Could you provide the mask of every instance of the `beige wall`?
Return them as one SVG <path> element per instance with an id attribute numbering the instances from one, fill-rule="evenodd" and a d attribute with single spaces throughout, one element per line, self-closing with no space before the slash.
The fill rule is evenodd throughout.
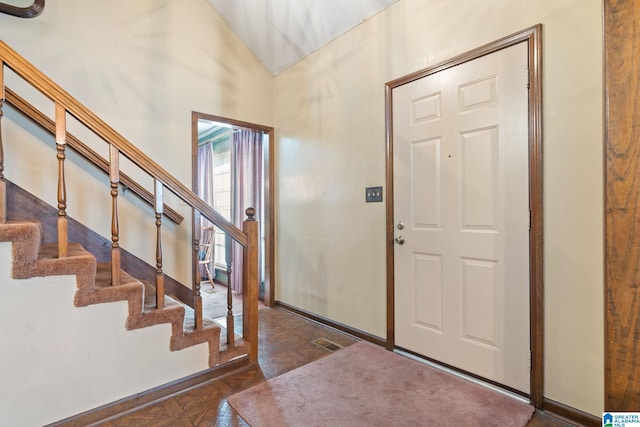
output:
<path id="1" fill-rule="evenodd" d="M 385 204 L 364 204 L 364 187 L 385 184 L 384 83 L 541 22 L 543 26 L 544 54 L 545 306 L 545 397 L 599 416 L 603 407 L 602 144 L 602 44 L 601 3 L 595 0 L 516 1 L 512 0 L 402 0 L 275 78 L 278 175 L 277 298 L 284 302 L 381 337 L 385 337 Z"/>

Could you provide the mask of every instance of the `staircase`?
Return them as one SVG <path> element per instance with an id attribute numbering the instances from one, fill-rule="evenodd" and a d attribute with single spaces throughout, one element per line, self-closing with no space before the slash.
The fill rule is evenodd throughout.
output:
<path id="1" fill-rule="evenodd" d="M 189 316 L 185 316 L 185 306 L 168 296 L 164 308 L 156 309 L 155 302 L 155 288 L 150 284 L 136 279 L 125 272 L 121 271 L 122 282 L 116 286 L 112 286 L 110 263 L 97 263 L 94 256 L 77 243 L 70 243 L 69 248 L 69 256 L 62 258 L 57 257 L 57 245 L 53 243 L 41 244 L 42 228 L 39 222 L 19 221 L 0 225 L 0 241 L 11 241 L 13 257 L 11 274 L 14 279 L 26 279 L 36 277 L 59 275 L 76 275 L 77 289 L 74 298 L 75 307 L 118 301 L 126 301 L 128 305 L 128 315 L 125 325 L 126 329 L 131 330 L 166 323 L 171 324 L 170 350 L 175 351 L 201 343 L 207 343 L 209 347 L 209 367 L 215 366 L 241 354 L 247 347 L 241 340 L 233 348 L 220 351 L 220 327 L 205 318 L 203 329 L 193 329 L 193 311 L 189 309 Z"/>
<path id="2" fill-rule="evenodd" d="M 168 348 L 173 352 L 190 349 L 206 347 L 208 355 L 205 365 L 194 369 L 175 367 L 186 376 L 203 369 L 216 367 L 244 355 L 247 363 L 257 363 L 258 251 L 258 225 L 253 218 L 255 211 L 249 208 L 242 231 L 227 221 L 196 195 L 4 43 L 0 40 L 0 242 L 11 242 L 11 254 L 9 283 L 20 281 L 44 283 L 50 278 L 70 276 L 75 277 L 75 288 L 70 305 L 77 307 L 105 307 L 112 303 L 119 308 L 126 302 L 126 318 L 124 328 L 129 331 L 156 330 L 161 325 L 169 325 Z M 57 206 L 54 218 L 12 217 L 9 190 L 15 187 L 4 177 L 5 163 L 2 127 L 3 106 L 9 104 L 35 124 L 55 135 L 58 177 Z M 243 310 L 242 337 L 235 337 L 233 315 L 230 308 L 225 330 L 203 315 L 198 256 L 201 218 L 211 222 L 244 247 L 243 274 Z M 104 196 L 110 200 L 111 240 L 106 239 L 100 249 L 107 248 L 107 262 L 103 262 L 104 254 L 93 253 L 77 242 L 69 241 L 72 219 L 67 217 L 66 204 L 65 160 L 67 147 L 73 149 L 97 169 L 108 174 L 109 180 Z M 120 245 L 118 198 L 120 188 L 131 189 L 153 208 L 154 214 L 150 220 L 156 227 L 154 251 L 156 264 L 150 268 L 153 274 L 140 277 L 140 269 L 126 271 L 127 254 Z M 163 270 L 163 219 L 168 218 L 177 223 L 183 219 L 164 203 L 163 190 L 168 190 L 192 210 L 191 239 L 187 246 L 192 248 L 192 283 L 188 286 L 174 286 Z M 34 418 L 36 424 L 49 422 L 106 404 L 118 398 L 123 398 L 147 390 L 131 388 L 124 377 L 125 386 L 111 390 L 106 397 L 98 391 L 75 390 L 86 400 L 85 406 L 74 407 L 76 412 L 67 413 L 69 402 L 61 402 L 53 411 L 63 416 L 54 419 Z M 47 117 L 5 86 L 4 71 L 8 68 L 54 103 L 54 119 Z M 109 157 L 105 159 L 85 148 L 66 128 L 66 115 L 71 116 L 104 141 L 109 147 Z M 153 179 L 153 188 L 150 192 L 120 171 L 120 155 L 124 157 Z M 44 391 L 31 389 L 27 380 L 22 396 L 17 389 L 15 395 L 17 405 L 23 405 L 36 395 L 41 395 Z M 12 399 L 6 399 L 0 406 L 0 412 L 19 424 L 27 418 L 20 418 L 19 410 L 1 405 L 11 405 Z M 101 360 L 90 361 L 89 366 L 100 368 L 115 363 L 106 356 Z M 167 378 L 167 382 L 179 379 L 168 377 L 162 367 L 156 378 Z M 170 295 L 164 290 L 167 284 L 182 291 Z M 46 313 L 48 301 L 39 301 L 39 310 Z M 0 243 L 0 255 L 8 252 Z M 41 396 L 47 399 L 56 397 L 50 393 Z M 62 384 L 48 384 L 38 383 L 56 388 Z M 46 222 L 53 222 L 54 233 Z M 192 360 L 191 355 L 179 360 Z M 144 375 L 153 376 L 153 369 Z M 16 382 L 16 388 L 22 387 L 22 383 Z M 30 301 L 19 301 L 27 306 Z"/>

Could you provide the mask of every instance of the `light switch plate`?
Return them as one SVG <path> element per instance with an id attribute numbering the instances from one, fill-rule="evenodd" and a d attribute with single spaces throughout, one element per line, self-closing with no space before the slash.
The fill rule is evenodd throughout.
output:
<path id="1" fill-rule="evenodd" d="M 383 201 L 383 197 L 382 195 L 383 191 L 383 187 L 381 186 L 377 186 L 379 187 L 366 187 L 366 201 L 367 203 L 372 202 L 381 202 Z"/>

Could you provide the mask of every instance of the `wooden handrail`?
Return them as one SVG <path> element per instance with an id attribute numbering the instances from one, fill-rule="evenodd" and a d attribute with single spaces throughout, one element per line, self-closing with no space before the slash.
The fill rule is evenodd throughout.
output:
<path id="1" fill-rule="evenodd" d="M 31 6 L 25 7 L 21 7 L 5 4 L 7 3 L 0 3 L 0 13 L 4 13 L 10 15 L 22 18 L 32 18 L 37 16 L 41 14 L 44 8 L 45 4 L 45 0 L 35 0 Z"/>
<path id="2" fill-rule="evenodd" d="M 122 154 L 152 177 L 159 180 L 168 189 L 186 203 L 197 210 L 206 218 L 244 247 L 248 244 L 247 237 L 241 230 L 223 217 L 183 184 L 147 156 L 139 149 L 117 132 L 91 111 L 64 90 L 6 44 L 0 40 L 0 62 L 18 75 L 52 101 L 64 108 L 67 113 L 71 115 L 102 139 L 116 147 Z"/>
<path id="3" fill-rule="evenodd" d="M 17 110 L 33 121 L 44 130 L 54 135 L 56 130 L 54 121 L 52 120 L 31 104 L 8 87 L 6 87 L 6 102 L 11 105 Z M 68 147 L 72 149 L 107 174 L 109 173 L 109 162 L 81 141 L 71 133 L 66 132 L 66 140 Z M 127 175 L 121 172 L 120 175 L 120 180 L 122 187 L 129 190 L 151 206 L 155 205 L 153 194 Z M 180 224 L 185 218 L 172 208 L 165 204 L 163 208 L 163 215 L 175 223 Z"/>

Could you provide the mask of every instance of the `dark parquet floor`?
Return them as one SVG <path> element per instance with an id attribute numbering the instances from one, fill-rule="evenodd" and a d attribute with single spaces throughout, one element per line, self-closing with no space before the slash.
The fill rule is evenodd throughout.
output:
<path id="1" fill-rule="evenodd" d="M 327 350 L 312 343 L 316 338 L 324 338 L 346 347 L 358 341 L 354 337 L 320 325 L 283 310 L 277 309 L 263 309 L 259 311 L 260 324 L 259 329 L 259 367 L 252 367 L 247 369 L 184 391 L 160 402 L 101 424 L 108 427 L 205 426 L 248 426 L 227 402 L 228 396 L 330 354 Z M 567 427 L 572 425 L 554 419 L 542 413 L 536 413 L 528 427 Z M 389 425 L 394 425 L 391 419 Z"/>

